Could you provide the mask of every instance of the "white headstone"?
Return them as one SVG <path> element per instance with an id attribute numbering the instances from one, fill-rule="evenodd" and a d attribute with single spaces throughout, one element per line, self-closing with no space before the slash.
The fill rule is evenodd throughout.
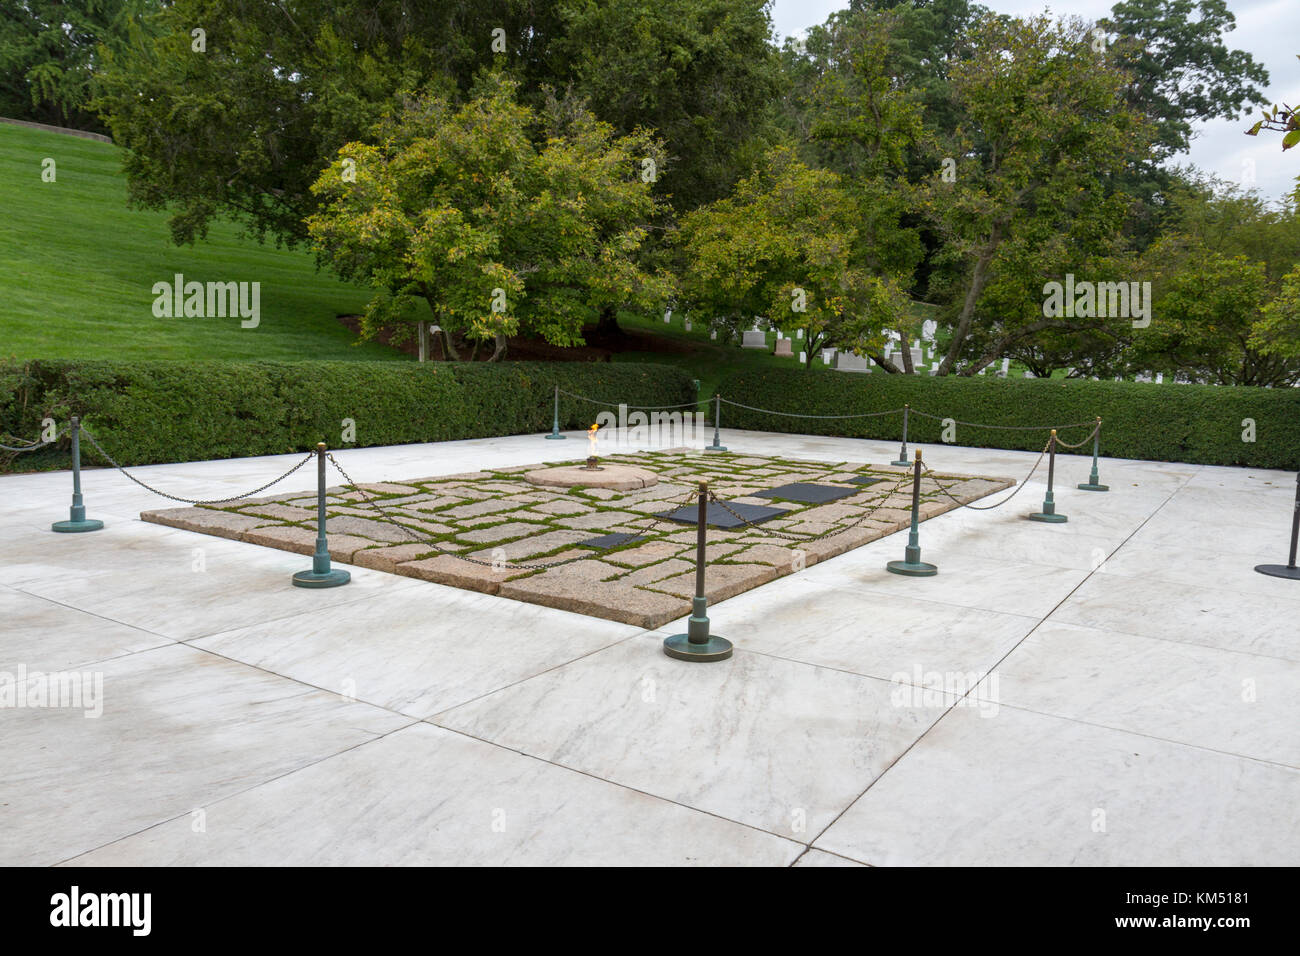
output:
<path id="1" fill-rule="evenodd" d="M 914 370 L 918 369 L 923 366 L 924 359 L 922 350 L 919 346 L 915 346 L 910 350 L 911 354 L 912 365 Z"/>
<path id="2" fill-rule="evenodd" d="M 933 362 L 929 371 L 929 376 L 936 376 L 939 368 L 939 362 Z"/>
<path id="3" fill-rule="evenodd" d="M 830 347 L 830 349 L 821 349 L 822 361 L 826 364 L 830 364 L 836 353 L 836 349 Z"/>
<path id="4" fill-rule="evenodd" d="M 922 327 L 922 338 L 928 342 L 933 343 L 935 334 L 937 330 L 937 322 L 933 320 L 924 320 Z"/>
<path id="5" fill-rule="evenodd" d="M 665 324 L 670 323 L 672 313 L 672 309 L 667 309 L 664 315 L 664 320 Z"/>
<path id="6" fill-rule="evenodd" d="M 1155 381 L 1158 385 L 1163 383 L 1163 373 L 1159 373 L 1156 376 Z"/>
<path id="7" fill-rule="evenodd" d="M 806 364 L 807 356 L 805 351 L 801 351 L 799 354 L 799 360 L 798 358 L 800 364 Z"/>
<path id="8" fill-rule="evenodd" d="M 1001 371 L 1004 376 L 1009 372 L 1010 360 L 1009 358 L 1005 358 L 1002 360 Z"/>
<path id="9" fill-rule="evenodd" d="M 796 329 L 795 337 L 798 339 L 803 339 L 804 335 L 804 330 L 801 328 Z"/>
<path id="10" fill-rule="evenodd" d="M 766 336 L 764 332 L 757 330 L 743 331 L 742 338 L 742 348 L 763 349 L 767 349 L 766 340 Z"/>
<path id="11" fill-rule="evenodd" d="M 863 372 L 867 371 L 867 360 L 865 356 L 859 356 L 849 352 L 841 351 L 836 354 L 835 358 L 836 362 L 835 366 L 836 370 L 856 372 Z"/>
<path id="12" fill-rule="evenodd" d="M 716 341 L 717 337 L 717 330 L 715 329 L 710 331 L 710 338 Z"/>
<path id="13" fill-rule="evenodd" d="M 1032 371 L 1026 370 L 1023 374 L 1023 378 L 1027 379 L 1036 378 Z"/>
<path id="14" fill-rule="evenodd" d="M 691 322 L 689 318 L 684 320 L 684 330 L 688 332 L 692 330 L 692 326 Z"/>
<path id="15" fill-rule="evenodd" d="M 977 375 L 984 375 L 988 369 L 988 365 L 984 365 L 978 370 Z"/>

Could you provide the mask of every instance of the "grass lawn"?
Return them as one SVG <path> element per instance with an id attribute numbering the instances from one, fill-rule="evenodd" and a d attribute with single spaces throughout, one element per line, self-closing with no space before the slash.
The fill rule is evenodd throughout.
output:
<path id="1" fill-rule="evenodd" d="M 326 271 L 317 272 L 310 253 L 279 249 L 240 237 L 236 225 L 214 223 L 207 240 L 188 248 L 172 245 L 164 213 L 127 210 L 118 147 L 91 140 L 0 123 L 0 204 L 4 224 L 0 236 L 0 357 L 33 358 L 192 359 L 407 359 L 401 352 L 377 343 L 352 344 L 355 337 L 337 321 L 336 315 L 363 311 L 368 292 L 340 282 Z M 169 281 L 180 272 L 188 281 L 260 281 L 260 326 L 243 329 L 238 318 L 156 318 L 152 311 L 154 282 Z M 56 182 L 42 182 L 42 160 L 48 157 L 56 161 Z"/>

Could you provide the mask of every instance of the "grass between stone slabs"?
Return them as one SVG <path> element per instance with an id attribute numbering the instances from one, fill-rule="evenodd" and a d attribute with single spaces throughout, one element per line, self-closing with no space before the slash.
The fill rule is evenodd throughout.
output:
<path id="1" fill-rule="evenodd" d="M 726 568 L 725 581 L 705 592 L 717 601 L 794 571 L 793 549 L 803 550 L 807 566 L 902 528 L 911 501 L 910 474 L 855 462 L 822 463 L 788 458 L 677 449 L 669 451 L 616 453 L 601 456 L 603 461 L 640 466 L 661 476 L 658 486 L 626 492 L 531 485 L 522 474 L 534 468 L 582 464 L 584 460 L 403 480 L 327 489 L 327 532 L 333 559 L 652 628 L 689 613 L 694 583 L 696 527 L 654 517 L 695 501 L 698 481 L 707 480 L 722 500 L 745 498 L 761 490 L 800 480 L 854 488 L 855 494 L 818 505 L 784 499 L 762 499 L 788 511 L 764 526 L 707 530 L 709 567 Z M 221 505 L 145 512 L 144 520 L 241 539 L 308 554 L 315 532 L 315 497 L 309 492 L 293 492 Z M 941 474 L 959 500 L 974 500 L 1013 485 L 1009 479 Z M 579 541 L 616 530 L 633 532 L 644 539 L 607 549 L 584 548 Z M 504 558 L 510 546 L 561 531 L 554 545 L 516 559 Z M 776 538 L 770 528 L 806 525 L 837 533 L 795 541 Z M 957 507 L 926 480 L 921 500 Z M 472 541 L 468 537 L 519 524 L 500 540 Z M 311 511 L 314 516 L 278 516 L 271 503 Z M 863 474 L 885 479 L 867 487 L 848 480 Z M 448 531 L 431 533 L 413 524 L 425 518 Z M 496 554 L 503 569 L 457 560 L 457 555 L 489 563 Z M 520 567 L 580 557 L 560 567 Z M 888 511 L 888 518 L 874 523 L 863 515 Z M 559 503 L 558 514 L 544 508 Z"/>

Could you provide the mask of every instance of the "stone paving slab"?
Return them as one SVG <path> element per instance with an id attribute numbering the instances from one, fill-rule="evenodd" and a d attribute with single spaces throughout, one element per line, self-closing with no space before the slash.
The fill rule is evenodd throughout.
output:
<path id="1" fill-rule="evenodd" d="M 348 587 L 309 592 L 288 583 L 303 556 L 135 520 L 159 500 L 108 468 L 83 472 L 90 514 L 107 522 L 95 535 L 54 535 L 48 522 L 67 515 L 68 472 L 0 477 L 0 565 L 10 601 L 0 622 L 0 667 L 105 669 L 105 717 L 90 722 L 75 711 L 0 710 L 10 776 L 0 781 L 5 850 L 42 863 L 100 850 L 73 863 L 731 863 L 1007 865 L 1286 865 L 1297 860 L 1300 771 L 1285 765 L 1297 674 L 1275 660 L 1296 661 L 1297 585 L 1253 574 L 1253 564 L 1284 559 L 1296 476 L 1278 471 L 1101 459 L 1109 495 L 1073 491 L 1088 474 L 1087 456 L 1058 460 L 1058 503 L 1071 521 L 1054 527 L 1023 521 L 1043 496 L 1042 471 L 1007 509 L 950 512 L 922 528 L 923 557 L 940 565 L 938 577 L 908 580 L 882 570 L 902 553 L 902 538 L 882 538 L 710 608 L 714 632 L 738 641 L 735 659 L 707 666 L 666 660 L 659 641 L 685 628 L 684 616 L 643 638 L 625 625 L 358 566 Z M 536 435 L 345 451 L 343 464 L 361 482 L 469 468 L 495 477 L 563 459 L 581 441 L 545 442 Z M 809 683 L 808 667 L 878 680 L 891 698 L 932 670 L 977 674 L 1003 661 L 1000 710 L 956 707 L 927 730 L 896 705 L 874 710 Z M 752 457 L 818 460 L 830 475 L 894 459 L 897 443 L 726 430 L 722 441 Z M 297 455 L 141 467 L 139 477 L 190 498 L 240 492 L 293 465 Z M 465 746 L 409 745 L 420 725 L 356 746 L 336 729 L 366 727 L 364 705 L 395 704 L 407 718 L 462 702 L 489 739 L 444 738 Z M 925 460 L 948 470 L 1024 476 L 1036 454 L 927 444 Z M 133 682 L 122 664 L 167 652 L 171 641 L 192 641 L 224 659 L 215 669 L 187 661 L 173 673 L 143 668 Z M 845 739 L 916 739 L 878 776 Z M 866 792 L 824 832 L 824 815 L 864 786 Z M 312 510 L 309 491 L 265 498 Z M 750 549 L 792 550 L 754 532 Z M 1256 676 L 1257 703 L 1242 699 L 1242 678 Z M 493 830 L 484 809 L 505 809 L 505 830 Z M 766 836 L 739 821 L 763 821 L 786 836 Z M 190 829 L 196 808 L 207 811 L 207 834 Z M 665 793 L 691 803 L 661 814 Z M 337 514 L 368 517 L 355 499 Z M 517 751 L 561 756 L 557 767 Z M 375 542 L 361 557 L 403 545 Z M 1100 632 L 1091 640 L 1060 621 Z"/>
<path id="2" fill-rule="evenodd" d="M 772 502 L 753 493 L 791 482 L 814 482 L 826 489 L 827 502 L 781 501 L 771 523 L 796 537 L 784 539 L 757 526 L 710 528 L 706 594 L 714 603 L 755 588 L 806 564 L 832 557 L 903 527 L 910 521 L 910 478 L 868 466 L 680 450 L 609 455 L 603 463 L 668 476 L 653 487 L 624 490 L 583 486 L 547 487 L 532 485 L 518 475 L 521 466 L 430 478 L 363 483 L 359 489 L 335 488 L 327 501 L 327 536 L 332 560 L 651 628 L 687 613 L 694 586 L 695 529 L 660 517 L 670 511 L 694 512 L 698 481 L 709 480 L 721 500 L 770 506 Z M 312 498 L 299 491 L 215 506 L 147 511 L 144 520 L 308 555 L 314 551 L 316 536 Z M 949 492 L 966 503 L 1012 485 L 1009 479 L 939 474 Z M 643 538 L 554 568 L 541 567 L 580 556 L 580 541 L 608 533 L 633 534 Z M 928 477 L 922 480 L 922 520 L 958 506 Z M 854 481 L 865 476 L 889 479 L 865 488 Z M 766 546 L 747 561 L 744 549 L 752 543 Z M 489 568 L 460 558 L 495 563 Z M 715 502 L 711 511 L 729 518 Z"/>

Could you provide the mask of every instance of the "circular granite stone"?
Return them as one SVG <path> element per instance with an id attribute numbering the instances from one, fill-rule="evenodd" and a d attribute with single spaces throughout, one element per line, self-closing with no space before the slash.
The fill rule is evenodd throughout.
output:
<path id="1" fill-rule="evenodd" d="M 652 487 L 658 483 L 657 475 L 645 469 L 621 464 L 602 464 L 599 471 L 589 471 L 578 465 L 563 466 L 532 471 L 525 474 L 526 480 L 536 485 L 560 487 L 584 487 L 626 491 Z"/>

